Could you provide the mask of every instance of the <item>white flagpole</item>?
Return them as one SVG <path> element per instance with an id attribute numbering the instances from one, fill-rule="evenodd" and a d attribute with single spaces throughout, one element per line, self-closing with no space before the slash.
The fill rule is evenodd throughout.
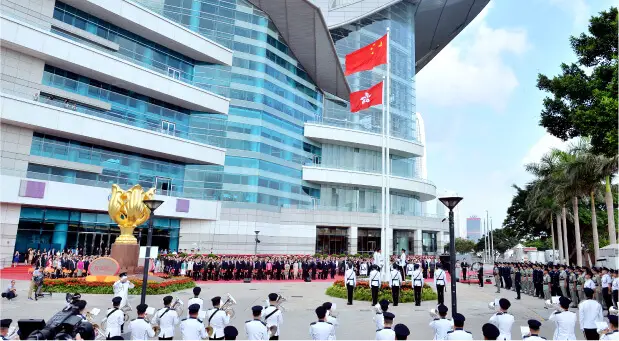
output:
<path id="1" fill-rule="evenodd" d="M 386 255 L 386 227 L 385 223 L 386 215 L 385 216 L 386 200 L 385 192 L 386 186 L 386 176 L 385 149 L 386 145 L 385 136 L 386 131 L 385 126 L 386 118 L 385 114 L 386 108 L 384 100 L 385 96 L 385 75 L 383 75 L 383 87 L 382 92 L 383 96 L 382 113 L 381 140 L 381 205 L 381 230 L 382 238 L 380 247 Z M 381 270 L 385 275 L 385 264 Z"/>
<path id="2" fill-rule="evenodd" d="M 386 182 L 385 189 L 385 195 L 386 203 L 385 214 L 386 218 L 385 229 L 385 267 L 390 268 L 390 252 L 388 240 L 389 240 L 390 222 L 390 172 L 391 172 L 389 139 L 390 135 L 390 61 L 390 29 L 388 26 L 387 31 L 387 61 L 386 74 L 387 78 L 386 89 L 386 98 L 382 101 L 387 103 L 386 110 L 386 122 L 385 126 L 386 130 L 385 139 L 386 142 L 385 155 L 386 172 L 385 177 Z M 389 274 L 389 271 L 385 272 Z"/>

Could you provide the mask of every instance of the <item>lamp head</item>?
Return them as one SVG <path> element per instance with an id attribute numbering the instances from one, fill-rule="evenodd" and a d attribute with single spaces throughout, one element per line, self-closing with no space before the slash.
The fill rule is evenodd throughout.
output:
<path id="1" fill-rule="evenodd" d="M 256 230 L 254 231 L 256 235 L 258 235 L 260 231 Z"/>
<path id="2" fill-rule="evenodd" d="M 151 212 L 153 212 L 159 207 L 163 204 L 164 201 L 162 200 L 143 200 L 143 203 L 148 207 Z"/>
<path id="3" fill-rule="evenodd" d="M 441 198 L 438 199 L 450 210 L 453 210 L 457 205 L 463 198 L 461 197 L 443 197 Z"/>

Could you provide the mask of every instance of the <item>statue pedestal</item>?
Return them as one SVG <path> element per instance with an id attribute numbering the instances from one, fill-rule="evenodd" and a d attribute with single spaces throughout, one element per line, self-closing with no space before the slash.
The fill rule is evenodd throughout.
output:
<path id="1" fill-rule="evenodd" d="M 139 254 L 140 246 L 137 244 L 120 244 L 114 243 L 111 248 L 110 257 L 115 259 L 119 263 L 120 269 L 120 273 L 125 272 L 129 274 L 133 274 L 137 272 Z"/>

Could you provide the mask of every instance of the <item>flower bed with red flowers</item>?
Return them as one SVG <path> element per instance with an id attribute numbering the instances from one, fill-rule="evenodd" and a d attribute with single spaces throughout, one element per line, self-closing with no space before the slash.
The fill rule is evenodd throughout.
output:
<path id="1" fill-rule="evenodd" d="M 63 278 L 61 279 L 45 279 L 43 285 L 43 292 L 56 292 L 63 293 L 74 292 L 90 294 L 113 294 L 113 283 L 105 282 L 88 282 L 83 278 Z M 154 295 L 165 294 L 177 291 L 195 287 L 195 282 L 187 277 L 173 277 L 160 282 L 147 282 L 147 295 Z M 130 279 L 135 288 L 129 289 L 129 294 L 137 295 L 141 294 L 143 280 Z"/>
<path id="2" fill-rule="evenodd" d="M 362 280 L 358 281 L 353 294 L 353 299 L 363 301 L 371 301 L 371 292 L 369 284 L 369 281 Z M 326 294 L 333 297 L 343 298 L 347 298 L 347 291 L 343 280 L 334 281 L 334 284 L 326 290 Z M 407 281 L 402 283 L 399 302 L 403 303 L 414 302 L 414 293 L 411 281 Z M 379 290 L 378 297 L 378 301 L 385 299 L 392 302 L 392 296 L 391 289 L 387 282 L 383 282 Z M 422 290 L 422 300 L 437 300 L 437 293 L 428 285 L 424 283 Z"/>

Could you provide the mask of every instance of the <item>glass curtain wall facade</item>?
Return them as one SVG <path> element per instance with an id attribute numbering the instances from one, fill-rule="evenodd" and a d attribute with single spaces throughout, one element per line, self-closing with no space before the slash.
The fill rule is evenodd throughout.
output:
<path id="1" fill-rule="evenodd" d="M 346 254 L 349 248 L 348 233 L 348 228 L 344 227 L 326 227 L 316 226 L 316 253 L 327 254 Z"/>

